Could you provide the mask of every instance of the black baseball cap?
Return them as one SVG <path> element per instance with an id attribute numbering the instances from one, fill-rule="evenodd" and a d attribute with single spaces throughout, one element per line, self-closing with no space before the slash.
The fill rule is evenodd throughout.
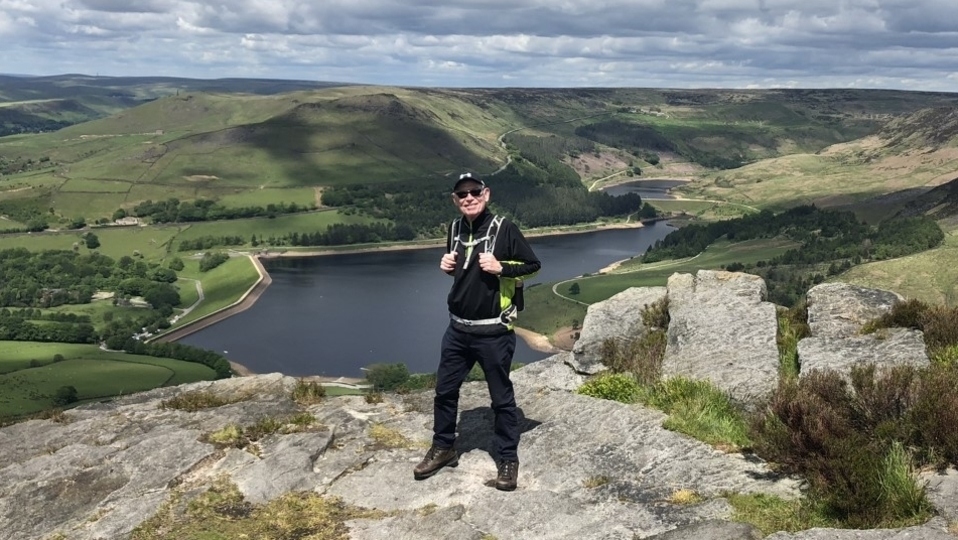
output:
<path id="1" fill-rule="evenodd" d="M 462 183 L 471 182 L 479 184 L 481 187 L 485 188 L 486 186 L 484 182 L 478 176 L 473 173 L 469 172 L 464 173 L 460 174 L 458 179 L 453 188 L 453 192 L 457 190 Z"/>

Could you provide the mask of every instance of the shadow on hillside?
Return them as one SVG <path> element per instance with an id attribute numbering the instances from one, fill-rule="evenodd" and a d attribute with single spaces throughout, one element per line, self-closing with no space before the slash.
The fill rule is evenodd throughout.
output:
<path id="1" fill-rule="evenodd" d="M 229 130 L 231 143 L 251 145 L 267 152 L 273 162 L 284 168 L 289 181 L 297 185 L 307 186 L 349 183 L 360 180 L 376 183 L 436 176 L 436 170 L 458 170 L 467 166 L 475 166 L 483 161 L 452 132 L 439 126 L 434 113 L 413 106 L 392 94 L 345 96 L 330 102 L 300 103 L 287 112 L 260 123 L 241 126 Z"/>
<path id="2" fill-rule="evenodd" d="M 494 413 L 490 407 L 480 407 L 462 411 L 458 424 L 459 435 L 457 439 L 457 448 L 461 454 L 477 449 L 486 451 L 495 460 L 493 453 L 494 421 Z M 522 409 L 518 408 L 520 434 L 525 433 L 541 425 L 540 421 L 527 418 Z"/>

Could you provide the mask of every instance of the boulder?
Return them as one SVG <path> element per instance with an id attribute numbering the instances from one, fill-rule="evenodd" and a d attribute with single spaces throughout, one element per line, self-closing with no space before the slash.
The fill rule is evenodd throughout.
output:
<path id="1" fill-rule="evenodd" d="M 610 339 L 622 342 L 641 338 L 646 331 L 642 318 L 642 313 L 645 307 L 666 298 L 666 287 L 634 287 L 621 292 L 604 301 L 591 304 L 588 308 L 579 337 L 573 348 L 573 355 L 569 363 L 576 371 L 586 374 L 594 374 L 606 369 L 601 360 L 601 349 L 604 342 Z"/>
<path id="2" fill-rule="evenodd" d="M 773 390 L 778 380 L 777 320 L 775 306 L 765 300 L 767 294 L 765 282 L 760 277 L 742 273 L 700 270 L 695 276 L 688 274 L 673 274 L 668 281 L 669 315 L 668 341 L 663 364 L 663 377 L 679 376 L 709 381 L 741 402 L 752 402 Z"/>

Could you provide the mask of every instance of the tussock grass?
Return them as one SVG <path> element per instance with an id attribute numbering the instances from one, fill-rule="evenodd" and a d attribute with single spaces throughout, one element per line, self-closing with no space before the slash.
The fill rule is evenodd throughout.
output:
<path id="1" fill-rule="evenodd" d="M 577 389 L 576 393 L 596 398 L 610 400 L 628 404 L 637 402 L 641 389 L 639 384 L 631 374 L 605 372 L 587 381 Z"/>
<path id="2" fill-rule="evenodd" d="M 194 412 L 205 409 L 218 407 L 245 400 L 241 399 L 231 400 L 208 391 L 194 391 L 182 393 L 172 398 L 160 402 L 160 409 L 171 409 L 182 410 L 188 412 Z"/>
<path id="3" fill-rule="evenodd" d="M 345 540 L 350 537 L 346 522 L 353 519 L 381 519 L 387 515 L 382 512 L 372 511 L 349 506 L 337 498 L 324 497 L 314 493 L 289 493 L 264 505 L 255 505 L 246 501 L 235 485 L 220 478 L 206 491 L 189 501 L 183 501 L 185 494 L 177 494 L 152 517 L 132 531 L 130 540 L 229 540 L 243 538 L 255 538 L 275 540 L 297 540 L 307 538 L 321 538 L 325 540 Z"/>
<path id="4" fill-rule="evenodd" d="M 229 424 L 220 429 L 207 435 L 202 439 L 221 448 L 237 448 L 246 449 L 257 455 L 259 450 L 254 444 L 272 434 L 289 434 L 309 431 L 317 427 L 315 417 L 308 413 L 302 413 L 297 415 L 279 419 L 271 417 L 260 418 L 256 423 L 246 427 L 242 427 L 236 424 Z"/>
<path id="5" fill-rule="evenodd" d="M 371 425 L 369 429 L 369 435 L 378 447 L 389 449 L 398 449 L 402 448 L 411 449 L 415 449 L 428 447 L 427 443 L 418 443 L 413 441 L 394 428 L 388 427 L 382 424 L 377 423 Z"/>
<path id="6" fill-rule="evenodd" d="M 798 356 L 798 343 L 801 339 L 810 335 L 810 331 L 807 322 L 807 305 L 801 301 L 796 307 L 790 309 L 780 308 L 776 310 L 778 329 L 776 339 L 779 352 L 779 372 L 781 378 L 797 378 L 800 371 L 800 360 Z"/>
<path id="7" fill-rule="evenodd" d="M 781 531 L 788 532 L 795 532 L 815 528 L 841 528 L 841 523 L 824 515 L 819 504 L 810 499 L 787 499 L 765 494 L 745 494 L 729 493 L 724 495 L 734 509 L 732 520 L 751 524 L 760 530 L 766 535 Z"/>
<path id="8" fill-rule="evenodd" d="M 667 499 L 670 503 L 677 505 L 695 505 L 705 500 L 700 494 L 693 490 L 689 489 L 678 489 L 671 494 Z"/>
<path id="9" fill-rule="evenodd" d="M 585 489 L 595 489 L 602 486 L 609 484 L 611 482 L 611 478 L 607 476 L 603 475 L 599 475 L 595 476 L 592 476 L 585 479 L 582 484 Z"/>
<path id="10" fill-rule="evenodd" d="M 315 381 L 309 381 L 299 378 L 291 393 L 291 399 L 300 405 L 307 406 L 318 404 L 324 400 L 326 396 L 326 390 L 323 385 Z"/>
<path id="11" fill-rule="evenodd" d="M 660 409 L 670 415 L 662 427 L 691 436 L 725 451 L 732 451 L 751 447 L 751 441 L 748 434 L 748 423 L 743 413 L 731 400 L 728 394 L 718 389 L 709 382 L 676 377 L 661 382 L 653 386 L 639 397 L 644 404 Z"/>

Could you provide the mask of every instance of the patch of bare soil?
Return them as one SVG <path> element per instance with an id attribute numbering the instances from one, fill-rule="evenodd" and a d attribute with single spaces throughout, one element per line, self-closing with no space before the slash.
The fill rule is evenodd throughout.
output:
<path id="1" fill-rule="evenodd" d="M 189 176 L 185 176 L 184 178 L 189 181 L 195 182 L 204 181 L 219 180 L 218 176 L 212 175 L 191 175 Z"/>
<path id="2" fill-rule="evenodd" d="M 316 203 L 317 208 L 323 208 L 322 199 L 323 187 L 314 187 L 315 205 Z"/>
<path id="3" fill-rule="evenodd" d="M 578 173 L 580 177 L 586 180 L 603 177 L 613 173 L 625 170 L 629 164 L 618 155 L 610 152 L 601 152 L 597 155 L 594 153 L 584 153 L 575 158 L 568 161 L 568 164 Z"/>

